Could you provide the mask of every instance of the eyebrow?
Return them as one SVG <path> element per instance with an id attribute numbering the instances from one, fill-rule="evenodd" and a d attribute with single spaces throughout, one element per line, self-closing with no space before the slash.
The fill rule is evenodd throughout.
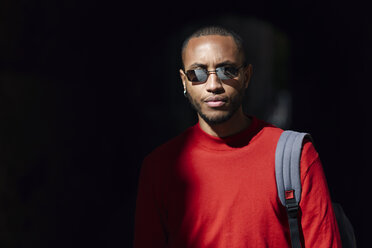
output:
<path id="1" fill-rule="evenodd" d="M 217 64 L 215 68 L 227 65 L 237 66 L 237 64 L 229 60 L 227 60 Z M 202 68 L 207 68 L 207 65 L 199 63 L 192 63 L 194 64 L 190 65 L 189 69 Z"/>
<path id="2" fill-rule="evenodd" d="M 219 67 L 227 65 L 237 66 L 237 64 L 229 60 L 224 61 L 222 62 L 217 64 L 216 67 Z"/>
<path id="3" fill-rule="evenodd" d="M 199 67 L 204 68 L 208 67 L 204 64 L 198 63 L 194 63 L 188 67 L 190 68 L 189 69 L 201 68 Z"/>

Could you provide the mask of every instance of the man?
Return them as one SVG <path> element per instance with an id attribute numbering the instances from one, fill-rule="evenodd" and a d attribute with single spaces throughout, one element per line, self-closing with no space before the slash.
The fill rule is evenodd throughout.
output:
<path id="1" fill-rule="evenodd" d="M 254 247 L 290 247 L 290 235 L 286 211 L 278 199 L 275 177 L 275 150 L 278 139 L 283 130 L 256 118 L 245 114 L 242 109 L 242 100 L 252 74 L 252 65 L 246 65 L 241 39 L 236 34 L 221 27 L 207 27 L 197 31 L 185 41 L 182 51 L 184 69 L 180 70 L 184 91 L 198 115 L 198 123 L 160 147 L 146 157 L 142 166 L 138 191 L 134 243 L 134 247 L 227 247 L 231 248 Z M 303 247 L 341 247 L 337 224 L 335 219 L 325 178 L 319 156 L 310 142 L 305 142 L 301 159 L 302 199 L 300 203 Z"/>

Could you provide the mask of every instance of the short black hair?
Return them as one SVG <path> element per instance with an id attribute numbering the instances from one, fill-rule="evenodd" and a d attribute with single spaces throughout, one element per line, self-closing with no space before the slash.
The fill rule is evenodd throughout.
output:
<path id="1" fill-rule="evenodd" d="M 232 37 L 236 44 L 239 52 L 243 55 L 243 63 L 245 66 L 245 55 L 243 43 L 243 39 L 235 32 L 234 31 L 221 26 L 206 26 L 201 28 L 200 28 L 194 32 L 189 36 L 186 38 L 182 45 L 181 56 L 183 62 L 184 54 L 185 50 L 190 40 L 193 38 L 204 36 L 213 35 L 228 36 Z"/>

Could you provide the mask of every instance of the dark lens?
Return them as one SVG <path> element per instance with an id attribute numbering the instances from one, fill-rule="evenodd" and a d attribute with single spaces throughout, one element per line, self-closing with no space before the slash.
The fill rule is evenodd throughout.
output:
<path id="1" fill-rule="evenodd" d="M 186 73 L 188 80 L 192 82 L 205 82 L 208 76 L 208 74 L 204 71 L 206 70 L 200 69 L 196 69 L 194 70 L 188 70 Z"/>
<path id="2" fill-rule="evenodd" d="M 224 75 L 228 77 L 228 78 L 232 78 L 237 77 L 238 73 L 238 69 L 236 67 L 228 66 L 229 67 L 224 67 Z"/>

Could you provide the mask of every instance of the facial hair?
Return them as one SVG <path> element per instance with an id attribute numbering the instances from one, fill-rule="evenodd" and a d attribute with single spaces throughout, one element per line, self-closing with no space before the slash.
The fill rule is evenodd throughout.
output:
<path id="1" fill-rule="evenodd" d="M 231 104 L 228 111 L 225 115 L 216 116 L 212 117 L 207 116 L 206 114 L 202 112 L 202 109 L 200 103 L 194 99 L 187 92 L 187 97 L 192 107 L 196 110 L 199 115 L 206 123 L 210 125 L 214 125 L 221 124 L 229 120 L 236 112 L 240 107 L 242 104 L 244 97 L 244 90 L 241 90 L 238 95 L 233 98 L 230 98 L 231 102 Z"/>

